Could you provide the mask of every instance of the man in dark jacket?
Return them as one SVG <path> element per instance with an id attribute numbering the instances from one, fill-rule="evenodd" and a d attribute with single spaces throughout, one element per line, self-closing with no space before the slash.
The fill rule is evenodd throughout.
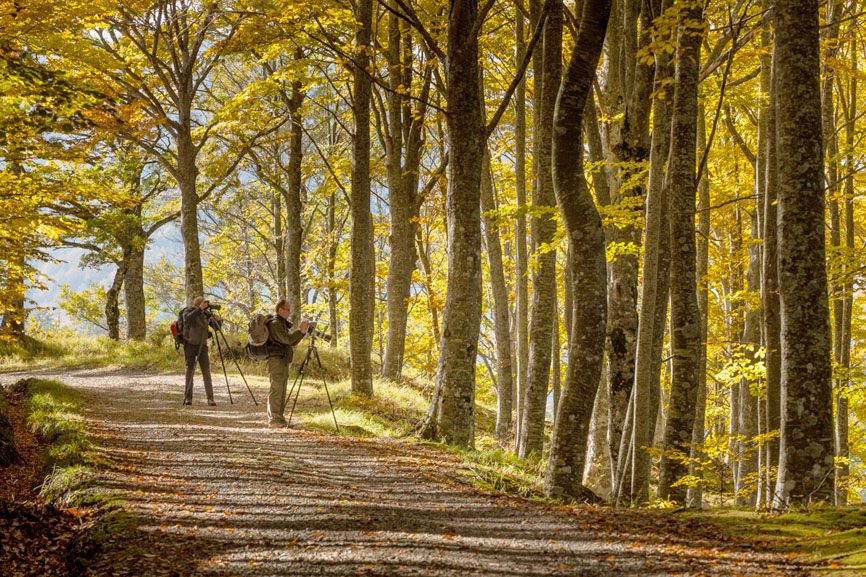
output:
<path id="1" fill-rule="evenodd" d="M 186 367 L 184 405 L 191 405 L 195 366 L 197 360 L 201 369 L 208 405 L 215 406 L 209 362 L 207 339 L 209 335 L 209 325 L 212 321 L 219 326 L 220 321 L 218 316 L 208 310 L 209 302 L 199 295 L 194 299 L 193 306 L 183 313 L 184 324 L 183 329 L 185 365 Z"/>
<path id="2" fill-rule="evenodd" d="M 288 319 L 291 313 L 290 303 L 285 299 L 280 299 L 276 306 L 276 316 L 267 324 L 269 333 L 268 348 L 268 368 L 270 383 L 267 410 L 269 427 L 275 428 L 287 426 L 284 414 L 286 402 L 286 393 L 289 370 L 289 366 L 293 357 L 294 347 L 305 335 L 310 324 L 309 320 L 300 321 L 298 330 L 292 330 L 292 324 Z"/>

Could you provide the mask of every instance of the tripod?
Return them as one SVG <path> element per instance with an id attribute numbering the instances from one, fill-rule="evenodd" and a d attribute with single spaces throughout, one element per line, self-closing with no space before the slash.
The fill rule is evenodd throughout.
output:
<path id="1" fill-rule="evenodd" d="M 306 375 L 306 369 L 311 358 L 314 356 L 320 372 L 337 432 L 340 432 L 332 402 L 324 375 L 324 371 L 316 345 L 316 336 L 311 333 L 307 352 L 300 366 L 296 377 L 290 389 L 286 400 L 291 399 L 293 391 L 295 395 L 291 410 L 286 424 L 286 428 L 290 426 L 291 421 L 299 395 L 301 386 Z"/>
<path id="2" fill-rule="evenodd" d="M 231 353 L 232 359 L 244 382 L 256 406 L 259 406 L 239 364 L 236 355 L 229 345 L 225 336 L 218 322 L 214 322 L 212 315 L 208 319 L 208 325 L 214 329 L 214 338 L 216 342 L 230 400 L 230 404 L 233 404 L 233 401 L 228 381 L 226 367 L 222 351 L 222 346 L 220 342 L 221 337 L 226 350 Z"/>

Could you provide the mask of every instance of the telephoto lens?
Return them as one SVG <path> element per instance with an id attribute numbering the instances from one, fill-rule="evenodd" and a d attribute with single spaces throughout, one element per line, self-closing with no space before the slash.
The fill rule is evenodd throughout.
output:
<path id="1" fill-rule="evenodd" d="M 312 322 L 308 328 L 307 334 L 313 337 L 322 339 L 326 342 L 331 342 L 332 336 L 316 328 L 316 322 Z"/>
<path id="2" fill-rule="evenodd" d="M 209 303 L 207 308 L 208 308 L 212 310 L 219 310 L 221 309 L 221 305 L 219 304 L 217 304 Z"/>

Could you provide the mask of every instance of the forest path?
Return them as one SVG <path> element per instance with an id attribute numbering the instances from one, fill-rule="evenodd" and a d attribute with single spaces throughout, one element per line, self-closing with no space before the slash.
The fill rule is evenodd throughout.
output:
<path id="1" fill-rule="evenodd" d="M 235 383 L 233 406 L 215 378 L 218 407 L 206 407 L 197 376 L 194 405 L 182 407 L 183 375 L 146 374 L 104 369 L 30 372 L 2 375 L 5 383 L 24 376 L 56 378 L 85 394 L 88 427 L 106 464 L 99 474 L 98 486 L 120 493 L 123 511 L 136 521 L 107 549 L 97 554 L 88 570 L 88 575 L 183 576 L 443 575 L 561 576 L 570 575 L 802 575 L 776 556 L 730 548 L 699 532 L 685 538 L 643 531 L 639 526 L 610 531 L 610 510 L 599 512 L 605 521 L 597 526 L 589 509 L 585 517 L 558 508 L 478 491 L 456 480 L 457 459 L 446 453 L 390 440 L 343 437 L 299 428 L 271 431 L 266 428 L 263 402 L 267 392 L 262 384 L 253 387 L 260 405 L 256 408 L 242 384 Z"/>

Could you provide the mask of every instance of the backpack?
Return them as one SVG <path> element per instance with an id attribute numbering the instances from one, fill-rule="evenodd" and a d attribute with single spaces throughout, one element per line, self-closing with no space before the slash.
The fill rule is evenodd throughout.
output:
<path id="1" fill-rule="evenodd" d="M 262 361 L 268 359 L 268 343 L 269 337 L 268 324 L 274 320 L 274 316 L 258 313 L 249 321 L 248 328 L 248 343 L 246 347 L 248 354 L 253 360 Z"/>
<path id="2" fill-rule="evenodd" d="M 179 312 L 176 320 L 171 323 L 170 330 L 177 351 L 184 342 L 183 334 L 184 330 L 184 315 L 187 311 L 192 309 L 194 307 L 183 307 Z"/>

